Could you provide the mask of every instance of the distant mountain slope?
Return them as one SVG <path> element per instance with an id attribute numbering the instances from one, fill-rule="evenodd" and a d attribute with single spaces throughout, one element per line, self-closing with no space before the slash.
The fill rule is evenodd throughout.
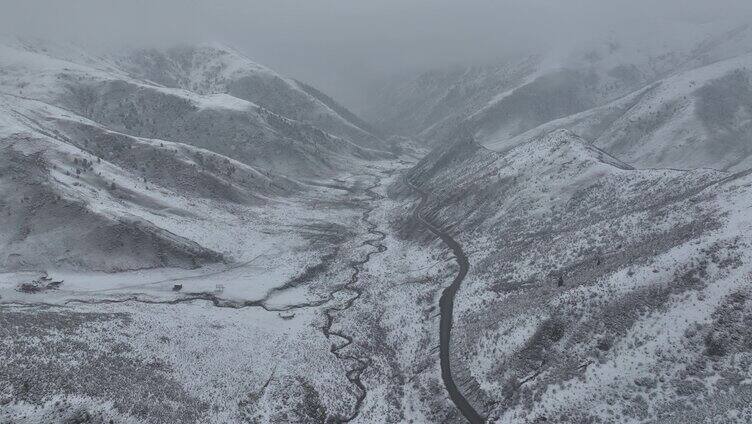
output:
<path id="1" fill-rule="evenodd" d="M 375 86 L 366 109 L 366 118 L 377 127 L 389 132 L 414 136 L 433 127 L 451 127 L 477 110 L 480 106 L 488 103 L 499 93 L 515 88 L 529 79 L 536 71 L 540 58 L 531 57 L 516 63 L 506 64 L 490 67 L 455 68 L 426 72 L 413 79 L 400 79 L 389 82 L 386 86 Z"/>
<path id="2" fill-rule="evenodd" d="M 277 114 L 318 127 L 336 136 L 349 139 L 360 146 L 377 150 L 386 148 L 385 142 L 370 132 L 364 124 L 354 114 L 313 88 L 283 76 L 246 58 L 236 51 L 223 46 L 207 45 L 177 47 L 163 51 L 155 50 L 136 51 L 118 60 L 119 65 L 137 78 L 143 78 L 168 87 L 180 88 L 201 94 L 213 94 L 224 93 L 256 104 Z"/>
<path id="3" fill-rule="evenodd" d="M 503 152 L 490 151 L 473 142 L 470 133 L 455 133 L 456 143 L 439 147 L 412 170 L 407 178 L 431 195 L 422 215 L 453 234 L 469 257 L 470 270 L 455 301 L 453 340 L 453 374 L 461 381 L 468 400 L 492 422 L 513 423 L 524 417 L 530 422 L 607 422 L 618 409 L 621 420 L 680 423 L 688 419 L 680 403 L 696 404 L 691 422 L 719 421 L 730 408 L 744 410 L 750 394 L 737 392 L 738 384 L 721 382 L 747 379 L 747 368 L 738 366 L 739 357 L 749 361 L 748 331 L 736 323 L 742 311 L 749 308 L 752 250 L 747 235 L 752 229 L 752 174 L 704 170 L 634 169 L 566 130 L 541 135 Z M 707 390 L 686 391 L 686 387 L 711 387 Z"/>
<path id="4" fill-rule="evenodd" d="M 719 169 L 743 169 L 752 165 L 752 74 L 752 56 L 745 55 L 687 71 L 668 77 L 606 105 L 552 121 L 516 136 L 501 137 L 484 143 L 490 148 L 500 150 L 516 145 L 530 138 L 557 128 L 568 128 L 580 134 L 591 142 L 625 161 L 641 167 L 667 167 L 684 168 L 713 167 Z"/>
<path id="5" fill-rule="evenodd" d="M 3 70 L 0 88 L 6 93 L 42 101 L 66 109 L 119 131 L 134 135 L 188 143 L 234 157 L 246 163 L 294 176 L 306 176 L 332 172 L 347 166 L 349 160 L 361 158 L 388 157 L 388 152 L 358 145 L 354 139 L 335 135 L 311 124 L 285 116 L 240 98 L 225 94 L 201 94 L 182 88 L 169 88 L 131 77 L 132 72 L 113 67 L 114 59 L 88 57 L 69 46 L 47 45 L 31 46 L 17 42 L 0 46 Z M 300 98 L 311 100 L 302 90 L 275 90 L 262 84 L 258 89 L 265 93 L 265 101 L 276 109 L 298 110 Z M 229 72 L 226 68 L 214 69 L 206 64 L 199 75 L 221 81 L 222 72 Z M 195 82 L 196 89 L 208 90 L 205 86 L 219 82 Z M 264 73 L 262 79 L 270 78 L 276 81 L 279 77 Z M 206 59 L 210 64 L 215 59 L 210 50 Z M 172 64 L 167 64 L 164 72 L 171 75 Z M 249 79 L 244 86 L 249 90 L 254 88 Z M 327 115 L 326 122 L 336 120 L 334 115 Z M 357 139 L 358 143 L 365 144 L 365 137 Z M 359 136 L 367 136 L 363 131 L 356 131 Z M 348 123 L 347 128 L 356 128 Z"/>
<path id="6" fill-rule="evenodd" d="M 657 43 L 653 40 L 623 42 L 612 40 L 581 46 L 565 54 L 543 55 L 501 65 L 428 73 L 413 80 L 382 88 L 375 100 L 374 114 L 390 113 L 398 124 L 394 128 L 433 144 L 450 141 L 455 129 L 461 125 L 470 130 L 478 141 L 500 151 L 515 146 L 537 135 L 561 128 L 572 129 L 613 155 L 638 167 L 706 167 L 742 169 L 751 160 L 750 131 L 748 127 L 749 55 L 752 50 L 752 28 L 743 25 L 729 30 L 689 26 L 678 45 Z"/>
<path id="7" fill-rule="evenodd" d="M 112 271 L 165 266 L 193 267 L 207 263 L 230 260 L 223 252 L 233 246 L 247 243 L 237 235 L 264 238 L 260 225 L 272 225 L 285 214 L 271 210 L 255 223 L 251 218 L 303 189 L 297 181 L 324 178 L 349 170 L 372 159 L 391 157 L 391 153 L 379 149 L 381 140 L 359 128 L 286 79 L 223 50 L 196 48 L 191 67 L 172 69 L 178 63 L 164 62 L 161 74 L 184 78 L 179 84 L 159 84 L 135 75 L 120 57 L 93 55 L 77 47 L 36 40 L 8 40 L 0 42 L 0 147 L 4 152 L 0 161 L 0 188 L 3 192 L 0 238 L 0 269 L 34 269 L 58 267 Z M 257 87 L 268 108 L 214 89 L 238 77 L 247 92 L 268 79 L 285 84 L 282 91 L 267 85 Z M 257 71 L 264 75 L 258 80 L 243 78 Z M 339 136 L 315 125 L 314 121 L 337 131 Z M 297 112 L 293 118 L 281 114 L 284 110 Z"/>
<path id="8" fill-rule="evenodd" d="M 343 106 L 327 95 L 314 87 L 307 84 L 299 80 L 295 80 L 296 83 L 300 88 L 337 113 L 348 121 L 354 124 L 360 128 L 374 134 L 378 134 L 378 132 L 369 124 L 354 114 Z"/>

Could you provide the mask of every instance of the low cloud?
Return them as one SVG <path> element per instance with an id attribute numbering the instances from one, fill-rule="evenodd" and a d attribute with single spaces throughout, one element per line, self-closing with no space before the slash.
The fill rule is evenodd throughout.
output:
<path id="1" fill-rule="evenodd" d="M 362 101 L 365 86 L 385 76 L 458 63 L 480 63 L 532 49 L 540 50 L 562 43 L 574 44 L 582 40 L 608 33 L 649 34 L 659 40 L 664 30 L 678 23 L 699 24 L 723 20 L 745 21 L 752 17 L 752 2 L 739 0 L 652 0 L 497 0 L 385 0 L 377 1 L 355 0 L 155 0 L 2 0 L 0 19 L 2 31 L 20 35 L 62 39 L 114 46 L 128 44 L 161 46 L 184 42 L 221 41 L 240 49 L 256 60 L 291 76 L 308 81 L 352 105 Z"/>

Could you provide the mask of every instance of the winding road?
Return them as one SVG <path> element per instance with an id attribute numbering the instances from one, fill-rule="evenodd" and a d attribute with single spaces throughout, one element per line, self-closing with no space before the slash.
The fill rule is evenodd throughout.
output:
<path id="1" fill-rule="evenodd" d="M 423 206 L 427 203 L 428 193 L 414 185 L 408 178 L 403 179 L 411 189 L 420 195 L 420 203 L 415 207 L 414 212 L 415 219 L 421 223 L 440 239 L 453 251 L 459 270 L 452 283 L 443 291 L 439 301 L 440 313 L 440 359 L 442 379 L 451 399 L 466 419 L 473 424 L 486 422 L 484 418 L 475 410 L 458 388 L 452 375 L 450 356 L 451 333 L 453 322 L 454 299 L 469 269 L 469 261 L 460 244 L 447 233 L 423 217 L 420 212 Z"/>

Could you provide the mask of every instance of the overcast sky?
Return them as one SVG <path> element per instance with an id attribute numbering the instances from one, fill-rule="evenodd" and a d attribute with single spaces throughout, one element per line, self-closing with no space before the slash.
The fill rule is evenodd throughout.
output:
<path id="1" fill-rule="evenodd" d="M 700 23 L 720 19 L 744 20 L 752 17 L 752 0 L 389 0 L 0 0 L 0 31 L 20 34 L 108 43 L 127 43 L 163 45 L 180 42 L 220 41 L 247 53 L 251 58 L 280 72 L 309 82 L 356 109 L 367 84 L 390 74 L 458 63 L 484 62 L 509 54 L 615 30 L 640 32 L 659 29 L 671 21 Z"/>

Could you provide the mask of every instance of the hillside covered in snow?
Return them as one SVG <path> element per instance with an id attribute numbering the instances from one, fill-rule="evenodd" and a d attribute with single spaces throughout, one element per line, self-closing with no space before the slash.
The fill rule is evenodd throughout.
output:
<path id="1" fill-rule="evenodd" d="M 266 423 L 741 424 L 752 420 L 752 26 L 686 22 L 653 34 L 622 38 L 615 35 L 562 48 L 436 70 L 378 86 L 362 120 L 319 89 L 280 74 L 223 45 L 202 44 L 98 54 L 74 45 L 13 37 L 0 41 L 0 330 L 0 423 Z"/>
<path id="2" fill-rule="evenodd" d="M 716 421 L 731 409 L 749 419 L 749 392 L 750 334 L 744 323 L 750 306 L 752 207 L 752 179 L 749 170 L 737 173 L 709 170 L 636 169 L 602 151 L 566 129 L 533 138 L 504 152 L 489 151 L 466 135 L 456 143 L 435 150 L 406 175 L 406 181 L 429 194 L 429 200 L 421 214 L 451 234 L 461 244 L 470 261 L 470 270 L 455 301 L 452 362 L 469 402 L 493 422 L 656 422 L 675 423 Z M 404 231 L 414 228 L 415 222 L 399 220 Z M 396 192 L 410 192 L 402 181 L 393 188 Z"/>
<path id="3" fill-rule="evenodd" d="M 179 47 L 166 51 L 138 51 L 122 56 L 95 56 L 75 46 L 34 40 L 6 39 L 0 45 L 0 114 L 2 217 L 0 240 L 3 264 L 12 270 L 54 266 L 111 271 L 160 266 L 194 267 L 206 263 L 239 259 L 237 254 L 225 255 L 243 244 L 232 240 L 233 227 L 240 225 L 256 234 L 260 227 L 280 225 L 286 218 L 268 216 L 286 199 L 305 190 L 300 183 L 332 176 L 367 160 L 391 157 L 388 144 L 333 109 L 344 110 L 329 99 L 319 100 L 314 89 L 281 76 L 222 46 Z M 216 234 L 201 234 L 207 219 L 228 224 Z"/>
<path id="4" fill-rule="evenodd" d="M 541 134 L 561 128 L 569 129 L 618 158 L 637 167 L 715 167 L 719 169 L 741 169 L 752 160 L 748 144 L 741 141 L 751 138 L 749 88 L 752 45 L 752 27 L 746 25 L 734 27 L 693 25 L 673 31 L 677 40 L 608 39 L 550 53 L 543 53 L 494 65 L 431 71 L 413 79 L 395 81 L 380 88 L 367 115 L 372 116 L 387 130 L 411 134 L 430 144 L 448 142 L 457 127 L 462 126 L 471 131 L 479 142 L 495 150 L 507 149 Z"/>

